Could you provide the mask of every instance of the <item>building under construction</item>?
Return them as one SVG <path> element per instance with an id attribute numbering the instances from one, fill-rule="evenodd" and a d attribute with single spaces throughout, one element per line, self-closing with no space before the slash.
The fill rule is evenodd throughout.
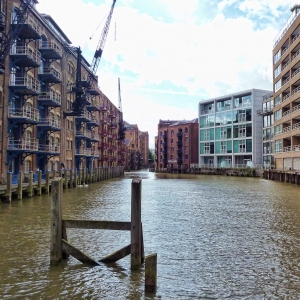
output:
<path id="1" fill-rule="evenodd" d="M 110 166 L 119 166 L 125 164 L 125 150 L 122 112 L 103 94 L 98 86 L 96 73 L 103 48 L 96 49 L 94 60 L 91 65 L 82 57 L 80 49 L 73 47 L 71 42 L 55 21 L 48 15 L 39 13 L 35 7 L 37 0 L 12 1 L 2 0 L 0 27 L 1 32 L 0 67 L 0 111 L 1 115 L 0 128 L 1 139 L 0 144 L 0 174 L 24 172 L 25 174 L 33 170 L 58 170 L 62 166 L 68 169 L 72 168 L 92 168 Z M 104 34 L 107 34 L 108 27 L 115 2 L 114 0 L 106 25 Z"/>

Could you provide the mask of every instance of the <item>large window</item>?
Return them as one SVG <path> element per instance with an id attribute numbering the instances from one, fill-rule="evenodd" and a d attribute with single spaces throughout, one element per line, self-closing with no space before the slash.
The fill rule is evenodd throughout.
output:
<path id="1" fill-rule="evenodd" d="M 276 78 L 281 72 L 281 65 L 279 65 L 274 71 L 274 78 Z"/>
<path id="2" fill-rule="evenodd" d="M 281 79 L 275 83 L 274 86 L 274 92 L 278 91 L 281 87 Z"/>
<path id="3" fill-rule="evenodd" d="M 274 112 L 274 119 L 277 120 L 281 119 L 282 115 L 281 109 L 279 110 Z"/>
<path id="4" fill-rule="evenodd" d="M 231 99 L 226 99 L 228 100 L 222 100 L 217 102 L 217 111 L 221 111 L 231 109 Z"/>
<path id="5" fill-rule="evenodd" d="M 275 142 L 275 153 L 282 152 L 282 140 L 278 140 L 276 141 Z"/>
<path id="6" fill-rule="evenodd" d="M 279 50 L 274 56 L 274 61 L 273 59 L 274 63 L 275 65 L 280 58 L 281 56 L 281 51 Z"/>

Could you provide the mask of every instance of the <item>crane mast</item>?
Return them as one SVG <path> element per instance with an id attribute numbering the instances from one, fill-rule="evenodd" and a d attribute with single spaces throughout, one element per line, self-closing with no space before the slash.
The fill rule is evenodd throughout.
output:
<path id="1" fill-rule="evenodd" d="M 119 118 L 119 135 L 118 139 L 120 140 L 124 140 L 125 136 L 125 130 L 126 130 L 124 126 L 123 119 L 122 105 L 121 100 L 121 95 L 120 82 L 120 78 L 118 78 L 118 100 Z"/>
<path id="2" fill-rule="evenodd" d="M 117 0 L 113 0 L 113 2 L 108 16 L 103 30 L 101 36 L 101 37 L 96 50 L 94 56 L 91 66 L 91 70 L 93 74 L 95 74 L 98 68 L 98 67 L 102 54 L 106 40 L 110 25 L 113 12 L 116 1 Z"/>

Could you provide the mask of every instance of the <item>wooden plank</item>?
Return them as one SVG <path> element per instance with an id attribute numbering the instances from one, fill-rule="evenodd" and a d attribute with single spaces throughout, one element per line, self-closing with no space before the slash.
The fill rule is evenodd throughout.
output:
<path id="1" fill-rule="evenodd" d="M 63 220 L 63 226 L 66 228 L 71 228 L 92 229 L 97 229 L 118 230 L 127 230 L 127 231 L 131 230 L 131 223 L 129 222 L 108 221 L 103 221 L 83 220 Z"/>
<path id="2" fill-rule="evenodd" d="M 93 266 L 99 266 L 100 264 L 87 255 L 70 244 L 65 240 L 63 238 L 62 241 L 64 251 L 78 260 L 83 263 L 86 264 Z"/>
<path id="3" fill-rule="evenodd" d="M 110 263 L 115 262 L 123 258 L 128 255 L 130 255 L 131 251 L 131 246 L 130 244 L 121 249 L 102 259 L 98 261 L 101 262 L 106 263 Z"/>

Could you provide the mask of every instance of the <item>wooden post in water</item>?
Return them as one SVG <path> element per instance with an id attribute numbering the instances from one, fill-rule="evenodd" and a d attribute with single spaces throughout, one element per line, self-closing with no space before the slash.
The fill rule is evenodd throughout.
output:
<path id="1" fill-rule="evenodd" d="M 11 202 L 12 198 L 12 172 L 8 172 L 7 175 L 7 185 L 6 198 L 6 202 Z"/>
<path id="2" fill-rule="evenodd" d="M 63 183 L 62 178 L 53 178 L 51 185 L 51 225 L 50 248 L 50 265 L 57 265 L 61 262 L 62 258 L 62 211 L 61 207 L 62 199 L 62 195 Z"/>
<path id="3" fill-rule="evenodd" d="M 71 187 L 72 189 L 73 185 L 73 169 L 70 169 L 69 173 L 70 171 L 69 176 L 69 187 Z"/>
<path id="4" fill-rule="evenodd" d="M 142 261 L 141 244 L 141 198 L 142 184 L 141 179 L 133 179 L 131 187 L 131 270 L 135 270 L 139 269 Z"/>
<path id="5" fill-rule="evenodd" d="M 50 173 L 48 169 L 46 172 L 46 176 L 45 189 L 45 193 L 49 194 L 50 186 Z"/>
<path id="6" fill-rule="evenodd" d="M 156 291 L 157 281 L 157 253 L 150 255 L 145 258 L 145 292 L 152 293 L 153 293 Z"/>
<path id="7" fill-rule="evenodd" d="M 42 188 L 41 183 L 42 185 L 42 172 L 40 169 L 38 172 L 38 184 L 37 191 L 37 195 L 41 195 L 42 193 Z"/>
<path id="8" fill-rule="evenodd" d="M 75 188 L 78 184 L 77 174 L 77 170 L 75 167 L 74 172 L 74 180 L 73 185 Z"/>
<path id="9" fill-rule="evenodd" d="M 17 196 L 18 200 L 22 200 L 22 189 L 23 175 L 22 171 L 19 171 L 18 178 L 18 185 Z"/>
<path id="10" fill-rule="evenodd" d="M 29 179 L 28 192 L 28 196 L 31 197 L 34 195 L 33 182 L 33 171 L 30 171 L 29 174 Z"/>
<path id="11" fill-rule="evenodd" d="M 80 186 L 81 184 L 82 186 L 82 171 L 81 173 L 82 169 L 80 167 L 79 172 L 79 182 L 78 180 Z"/>
<path id="12" fill-rule="evenodd" d="M 69 171 L 66 169 L 64 172 L 64 188 L 68 189 L 68 177 L 69 173 L 68 175 Z"/>

